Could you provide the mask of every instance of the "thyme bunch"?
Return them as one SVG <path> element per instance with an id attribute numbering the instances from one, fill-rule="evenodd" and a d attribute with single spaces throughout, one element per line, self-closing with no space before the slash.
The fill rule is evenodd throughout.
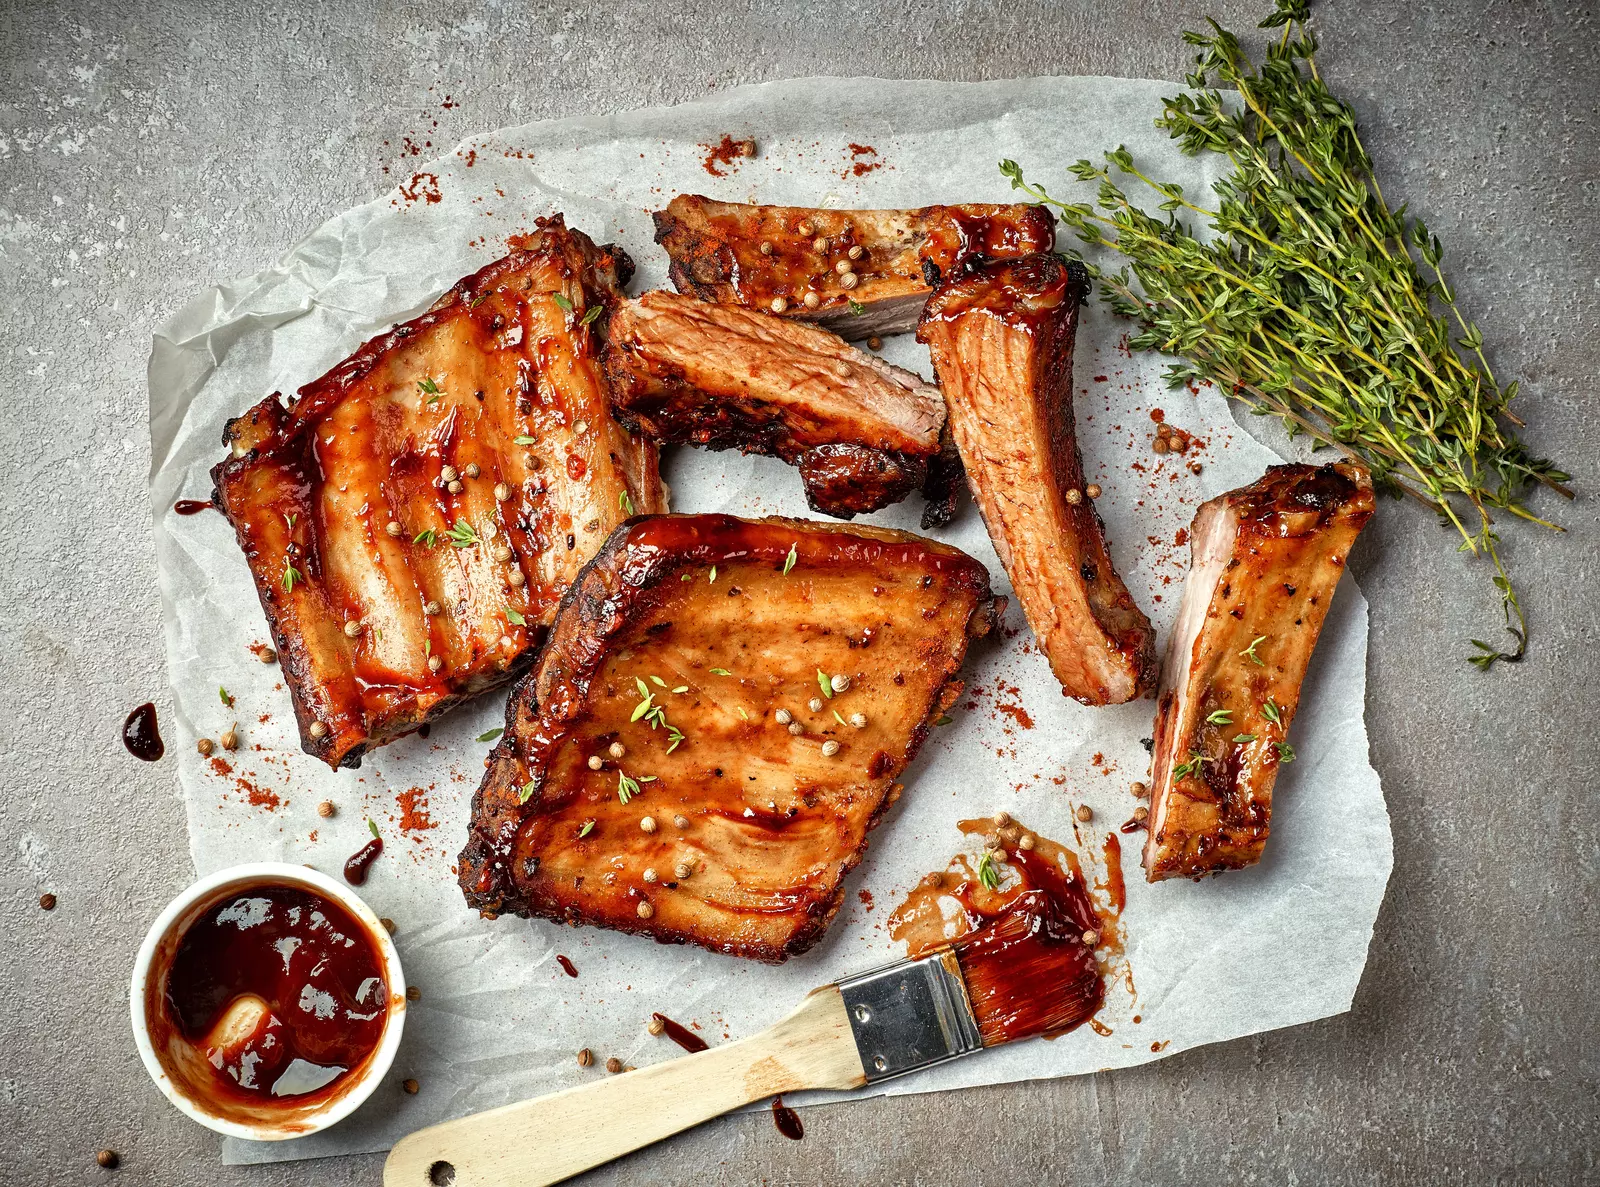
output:
<path id="1" fill-rule="evenodd" d="M 1422 221 L 1388 205 L 1360 139 L 1353 111 L 1331 93 L 1318 72 L 1306 0 L 1279 0 L 1261 28 L 1282 28 L 1258 69 L 1232 34 L 1211 20 L 1209 32 L 1183 34 L 1199 50 L 1187 93 L 1166 100 L 1157 123 L 1189 154 L 1225 154 L 1233 171 L 1213 186 L 1214 199 L 1191 200 L 1179 187 L 1142 171 L 1124 146 L 1104 154 L 1103 165 L 1081 159 L 1068 170 L 1082 182 L 1099 182 L 1095 202 L 1062 202 L 1028 181 L 1013 160 L 1000 163 L 1012 186 L 1053 207 L 1086 245 L 1116 251 L 1128 261 L 1115 272 L 1084 261 L 1110 307 L 1141 326 L 1128 345 L 1180 356 L 1165 374 L 1172 386 L 1207 380 L 1257 415 L 1278 416 L 1292 436 L 1305 435 L 1368 465 L 1380 489 L 1418 499 L 1461 536 L 1461 550 L 1488 557 L 1514 648 L 1508 652 L 1477 639 L 1470 661 L 1485 671 L 1499 660 L 1519 661 L 1528 647 L 1526 618 L 1501 557 L 1493 509 L 1560 531 L 1523 505 L 1527 490 L 1540 483 L 1572 498 L 1567 475 L 1529 452 L 1514 431 L 1523 424 L 1509 408 L 1519 385 L 1498 386 L 1478 327 L 1464 316 L 1442 268 L 1442 245 Z M 1113 172 L 1159 197 L 1159 218 L 1132 203 Z"/>

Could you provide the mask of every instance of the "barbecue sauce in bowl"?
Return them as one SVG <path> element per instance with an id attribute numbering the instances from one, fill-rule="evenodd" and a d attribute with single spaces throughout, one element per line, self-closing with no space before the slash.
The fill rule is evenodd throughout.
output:
<path id="1" fill-rule="evenodd" d="M 152 1042 L 172 1080 L 185 1094 L 225 1119 L 256 1123 L 280 1113 L 305 1117 L 341 1094 L 359 1078 L 383 1039 L 391 1005 L 384 958 L 371 932 L 344 907 L 308 886 L 265 883 L 228 890 L 205 907 L 178 933 L 165 974 L 149 978 L 146 1007 Z"/>

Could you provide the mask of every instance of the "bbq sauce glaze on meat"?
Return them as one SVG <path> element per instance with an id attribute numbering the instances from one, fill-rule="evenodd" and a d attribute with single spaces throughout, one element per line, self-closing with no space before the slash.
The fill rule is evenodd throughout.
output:
<path id="1" fill-rule="evenodd" d="M 948 408 L 952 433 L 991 537 L 1027 617 L 1065 694 L 1090 705 L 1120 704 L 1149 693 L 1157 677 L 1153 629 L 1112 567 L 1101 520 L 1085 492 L 1072 408 L 1072 359 L 1079 309 L 1088 285 L 1083 268 L 1039 253 L 1016 260 L 978 262 L 946 280 L 930 300 L 918 326 L 918 338 L 929 346 Z"/>
<path id="2" fill-rule="evenodd" d="M 1357 464 L 1272 466 L 1258 482 L 1207 501 L 1197 512 L 1191 528 L 1191 571 L 1163 665 L 1156 718 L 1152 804 L 1143 864 L 1150 882 L 1243 867 L 1259 860 L 1269 833 L 1273 787 L 1280 766 L 1293 752 L 1285 748 L 1305 672 L 1350 548 L 1374 511 L 1371 477 Z"/>
<path id="3" fill-rule="evenodd" d="M 601 926 L 774 963 L 806 950 L 819 939 L 842 902 L 842 877 L 862 859 L 868 832 L 900 791 L 898 780 L 941 713 L 961 694 L 958 673 L 970 640 L 990 632 L 1000 610 L 983 565 L 955 549 L 900 532 L 787 520 L 701 515 L 652 517 L 621 526 L 568 592 L 538 665 L 510 698 L 505 733 L 492 751 L 458 870 L 467 902 L 485 915 L 510 913 Z"/>
<path id="4" fill-rule="evenodd" d="M 707 301 L 771 310 L 776 299 L 787 316 L 814 321 L 850 340 L 912 330 L 926 300 L 939 280 L 973 257 L 1008 258 L 1052 250 L 1055 234 L 1055 218 L 1045 207 L 1034 205 L 963 204 L 906 210 L 837 210 L 724 203 L 697 195 L 679 195 L 654 216 L 657 241 L 670 253 L 670 277 L 678 291 Z M 818 297 L 814 307 L 804 303 L 808 292 Z"/>
<path id="5" fill-rule="evenodd" d="M 914 374 L 890 365 L 823 330 L 739 306 L 713 304 L 659 290 L 620 304 L 611 315 L 604 359 L 619 420 L 634 429 L 662 440 L 773 455 L 798 468 L 813 510 L 844 518 L 893 504 L 937 474 L 945 409 L 939 391 Z"/>
<path id="6" fill-rule="evenodd" d="M 630 435 L 613 420 L 589 310 L 617 298 L 632 265 L 619 250 L 599 247 L 555 216 L 532 235 L 513 240 L 513 252 L 459 283 L 423 315 L 374 339 L 284 405 L 275 393 L 229 424 L 224 437 L 232 456 L 213 469 L 214 501 L 230 520 L 248 560 L 293 699 L 304 748 L 335 766 L 357 765 L 363 752 L 419 727 L 459 701 L 514 678 L 576 572 L 627 515 L 665 509 L 655 446 Z"/>

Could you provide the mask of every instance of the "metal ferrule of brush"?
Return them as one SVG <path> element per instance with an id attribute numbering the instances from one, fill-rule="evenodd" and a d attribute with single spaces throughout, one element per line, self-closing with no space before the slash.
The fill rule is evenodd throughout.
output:
<path id="1" fill-rule="evenodd" d="M 945 950 L 914 960 L 898 961 L 838 982 L 860 1058 L 869 1084 L 925 1068 L 981 1049 L 983 1043 L 955 953 Z"/>

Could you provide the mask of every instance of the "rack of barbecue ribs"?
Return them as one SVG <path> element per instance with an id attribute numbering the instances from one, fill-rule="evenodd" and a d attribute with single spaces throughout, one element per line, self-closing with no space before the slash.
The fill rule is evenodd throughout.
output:
<path id="1" fill-rule="evenodd" d="M 912 330 L 927 299 L 940 280 L 974 257 L 1010 258 L 1053 249 L 1055 217 L 1043 206 L 982 204 L 932 206 L 911 210 L 838 210 L 725 203 L 697 195 L 679 195 L 654 216 L 657 242 L 670 254 L 670 278 L 678 291 L 711 302 L 746 306 L 815 322 L 851 340 Z"/>
<path id="2" fill-rule="evenodd" d="M 1209 500 L 1198 509 L 1190 529 L 1191 567 L 1178 618 L 1163 662 L 1156 719 L 1152 800 L 1143 862 L 1148 880 L 1195 876 L 1251 865 L 1260 859 L 1268 836 L 1274 784 L 1279 768 L 1294 756 L 1286 741 L 1307 667 L 1349 551 L 1375 508 L 1369 473 L 1354 463 L 1274 466 L 1256 483 Z"/>
<path id="3" fill-rule="evenodd" d="M 851 346 L 825 330 L 741 306 L 712 304 L 664 290 L 618 304 L 610 316 L 604 357 L 617 416 L 625 425 L 663 441 L 686 442 L 713 449 L 733 448 L 775 456 L 798 468 L 812 510 L 843 518 L 880 509 L 946 473 L 939 465 L 945 409 L 940 392 L 917 376 Z"/>
<path id="4" fill-rule="evenodd" d="M 946 279 L 928 303 L 916 332 L 930 349 L 967 479 L 1020 603 L 1066 695 L 1090 705 L 1119 704 L 1147 694 L 1156 682 L 1154 631 L 1111 565 L 1102 523 L 1085 489 L 1072 408 L 1072 361 L 1079 307 L 1088 287 L 1085 270 L 1046 253 L 1012 260 L 978 262 Z"/>
<path id="5" fill-rule="evenodd" d="M 863 856 L 867 834 L 900 792 L 899 780 L 938 717 L 960 696 L 959 671 L 970 641 L 991 631 L 1002 609 L 982 564 L 953 548 L 898 531 L 792 520 L 693 515 L 643 518 L 620 526 L 567 593 L 537 666 L 512 693 L 504 733 L 490 755 L 458 871 L 467 902 L 486 916 L 508 913 L 600 926 L 776 963 L 805 950 L 820 938 L 843 900 L 842 880 Z"/>
<path id="6" fill-rule="evenodd" d="M 593 323 L 603 303 L 617 300 L 632 265 L 618 249 L 597 246 L 555 217 L 513 244 L 513 252 L 462 281 L 424 314 L 372 340 L 285 405 L 275 393 L 227 425 L 224 440 L 232 455 L 213 469 L 214 501 L 232 523 L 249 564 L 292 697 L 304 749 L 334 766 L 357 765 L 363 752 L 415 729 L 461 700 L 515 678 L 574 576 L 618 524 L 631 515 L 665 510 L 656 446 L 628 433 L 612 418 Z"/>

